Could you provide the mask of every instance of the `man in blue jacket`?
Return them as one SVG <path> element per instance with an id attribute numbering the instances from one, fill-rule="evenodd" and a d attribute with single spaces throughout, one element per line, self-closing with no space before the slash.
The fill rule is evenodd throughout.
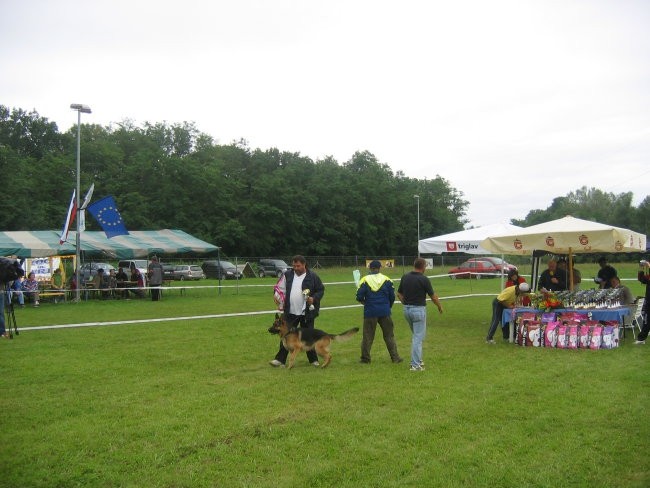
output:
<path id="1" fill-rule="evenodd" d="M 403 361 L 398 353 L 394 335 L 394 326 L 391 316 L 391 309 L 395 299 L 395 291 L 392 281 L 380 272 L 381 264 L 378 260 L 374 260 L 369 265 L 370 273 L 360 280 L 356 295 L 356 300 L 364 304 L 363 336 L 361 346 L 361 363 L 371 363 L 370 351 L 373 343 L 377 324 L 382 328 L 383 338 L 393 363 L 399 363 Z"/>

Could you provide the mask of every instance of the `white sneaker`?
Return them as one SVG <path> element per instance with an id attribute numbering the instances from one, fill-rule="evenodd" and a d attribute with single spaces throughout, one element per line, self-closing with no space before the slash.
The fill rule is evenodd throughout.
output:
<path id="1" fill-rule="evenodd" d="M 634 343 L 634 344 L 639 345 L 645 344 L 645 340 L 636 340 Z"/>
<path id="2" fill-rule="evenodd" d="M 271 361 L 270 360 L 269 364 L 274 367 L 285 367 L 285 365 L 278 360 L 277 359 L 275 359 Z"/>
<path id="3" fill-rule="evenodd" d="M 489 344 L 496 344 L 496 342 L 492 339 L 486 339 L 486 343 Z"/>
<path id="4" fill-rule="evenodd" d="M 410 371 L 423 371 L 426 369 L 423 366 L 419 365 L 420 366 L 415 366 L 411 365 L 410 367 Z"/>
<path id="5" fill-rule="evenodd" d="M 318 361 L 315 361 L 310 364 L 315 367 L 319 367 L 320 365 Z"/>

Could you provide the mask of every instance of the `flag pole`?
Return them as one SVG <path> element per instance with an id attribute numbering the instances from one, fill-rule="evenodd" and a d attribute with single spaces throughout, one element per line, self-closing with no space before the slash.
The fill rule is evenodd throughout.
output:
<path id="1" fill-rule="evenodd" d="M 76 175 L 76 201 L 77 209 L 79 212 L 80 204 L 80 123 L 81 113 L 91 113 L 91 109 L 87 105 L 79 104 L 71 104 L 70 108 L 78 112 L 77 133 Z M 76 285 L 75 288 L 75 301 L 80 302 L 80 251 L 81 247 L 80 226 L 80 219 L 77 215 L 76 222 L 76 242 L 75 249 L 76 253 L 75 274 Z"/>

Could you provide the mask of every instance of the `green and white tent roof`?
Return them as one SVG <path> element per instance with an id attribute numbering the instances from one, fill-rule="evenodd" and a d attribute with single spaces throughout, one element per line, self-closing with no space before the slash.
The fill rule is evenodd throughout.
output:
<path id="1" fill-rule="evenodd" d="M 108 239 L 103 231 L 86 231 L 81 233 L 81 251 L 84 258 L 97 257 L 104 257 L 116 259 L 142 258 L 152 255 L 208 255 L 217 253 L 219 247 L 194 237 L 180 230 L 165 229 L 154 231 L 130 231 L 129 235 L 118 236 Z M 20 258 L 53 256 L 54 255 L 75 255 L 76 232 L 70 232 L 66 243 L 59 245 L 60 231 L 10 231 L 0 233 L 0 256 L 16 256 Z"/>

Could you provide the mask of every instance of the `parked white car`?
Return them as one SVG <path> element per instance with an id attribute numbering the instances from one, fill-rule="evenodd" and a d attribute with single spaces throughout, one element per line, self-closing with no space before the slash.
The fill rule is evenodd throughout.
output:
<path id="1" fill-rule="evenodd" d="M 135 259 L 133 260 L 121 260 L 118 264 L 118 268 L 122 267 L 127 276 L 129 281 L 131 280 L 131 265 L 133 264 L 140 272 L 142 274 L 145 286 L 147 285 L 148 277 L 147 278 L 148 264 L 148 260 L 141 260 Z"/>

